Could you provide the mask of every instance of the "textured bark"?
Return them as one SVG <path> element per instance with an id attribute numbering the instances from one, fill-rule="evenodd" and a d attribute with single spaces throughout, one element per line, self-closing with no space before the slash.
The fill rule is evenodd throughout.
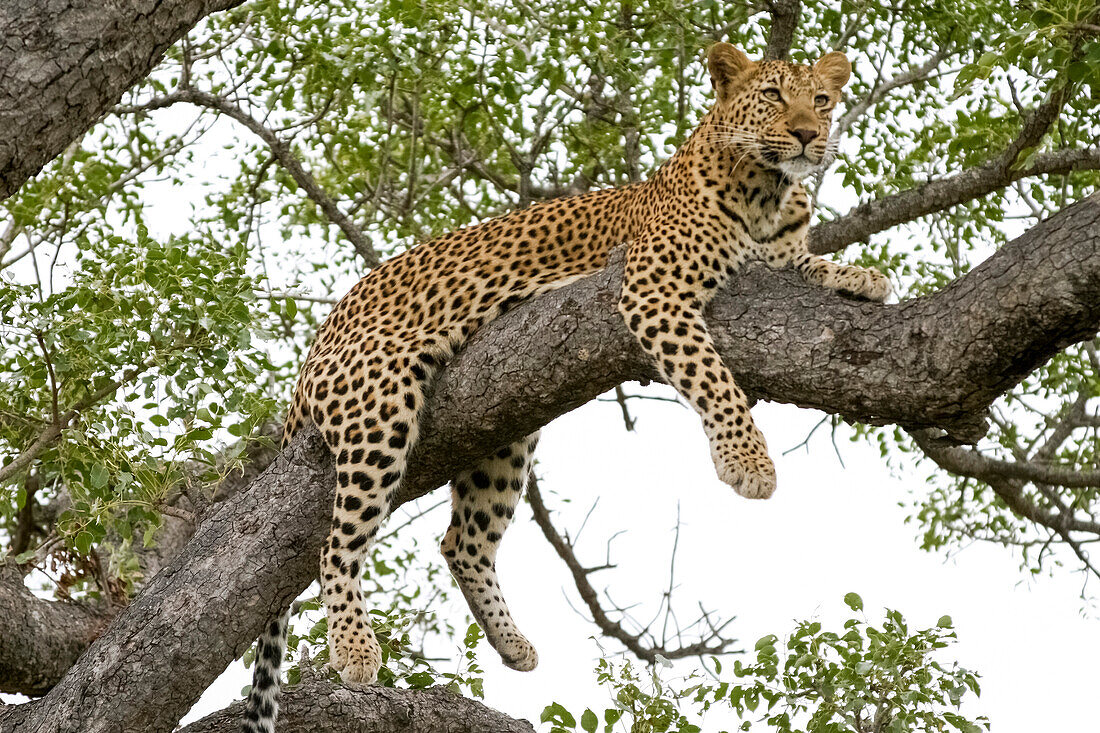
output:
<path id="1" fill-rule="evenodd" d="M 243 0 L 3 0 L 0 4 L 0 201 L 14 193 L 23 183 L 82 134 L 134 84 L 147 75 L 169 47 L 208 14 L 239 5 Z"/>
<path id="2" fill-rule="evenodd" d="M 440 687 L 417 691 L 381 688 L 355 690 L 322 680 L 313 680 L 283 692 L 280 704 L 278 727 L 280 733 L 409 733 L 533 733 L 534 729 L 527 721 L 513 719 L 471 699 L 455 695 Z M 242 703 L 234 704 L 182 729 L 179 733 L 237 733 L 244 707 Z"/>
<path id="3" fill-rule="evenodd" d="M 62 677 L 88 645 L 108 625 L 111 615 L 107 610 L 84 604 L 65 601 L 50 602 L 36 597 L 24 586 L 22 574 L 13 564 L 3 562 L 0 566 L 0 679 L 4 691 L 29 695 L 43 695 Z"/>
<path id="4" fill-rule="evenodd" d="M 44 696 L 63 676 L 88 646 L 108 625 L 120 607 L 112 608 L 80 602 L 50 601 L 36 597 L 24 587 L 22 574 L 12 563 L 0 564 L 0 692 Z M 187 506 L 195 514 L 193 519 L 165 515 L 156 535 L 156 542 L 147 548 L 139 544 L 133 548 L 145 579 L 151 579 L 183 549 L 194 534 L 197 519 L 201 519 L 203 507 Z M 276 456 L 276 450 L 253 442 L 247 448 L 243 457 L 247 462 L 242 470 L 231 472 L 218 487 L 214 497 L 220 501 L 232 496 L 250 484 Z M 269 424 L 264 433 L 278 444 L 282 429 Z M 194 467 L 195 471 L 205 471 L 205 467 Z"/>
<path id="5" fill-rule="evenodd" d="M 825 409 L 850 419 L 898 423 L 910 428 L 938 426 L 970 439 L 980 432 L 980 416 L 990 402 L 1065 345 L 1092 336 L 1100 325 L 1100 195 L 1095 195 L 1034 228 L 939 294 L 891 306 L 854 302 L 804 283 L 793 273 L 750 268 L 716 299 L 707 317 L 722 355 L 746 389 L 755 396 Z M 329 455 L 315 430 L 308 430 L 249 487 L 210 510 L 183 551 L 155 577 L 44 699 L 0 710 L 0 731 L 168 731 L 232 659 L 244 651 L 269 616 L 286 607 L 315 575 L 318 550 L 327 526 L 335 481 Z M 625 379 L 649 378 L 653 372 L 616 312 L 622 258 L 617 256 L 605 271 L 518 308 L 481 331 L 443 373 L 431 399 L 421 445 L 412 458 L 401 502 L 427 492 L 476 458 L 531 431 Z"/>
<path id="6" fill-rule="evenodd" d="M 768 4 L 771 18 L 767 43 L 764 55 L 764 60 L 784 60 L 788 57 L 801 16 L 801 0 L 770 0 Z"/>
<path id="7" fill-rule="evenodd" d="M 740 384 L 754 397 L 821 409 L 853 421 L 946 429 L 963 442 L 984 434 L 983 413 L 990 403 L 1066 345 L 1093 336 L 1100 325 L 1100 198 L 1098 194 L 1072 206 L 1009 243 L 980 266 L 939 293 L 889 306 L 851 301 L 804 283 L 793 271 L 773 272 L 760 265 L 749 268 L 713 300 L 707 318 L 719 349 Z M 480 331 L 441 376 L 401 497 L 403 501 L 423 494 L 443 482 L 487 446 L 507 444 L 626 380 L 655 377 L 655 372 L 616 310 L 622 259 L 614 256 L 608 269 L 517 310 Z"/>
<path id="8" fill-rule="evenodd" d="M 331 458 L 315 431 L 310 431 L 261 475 L 247 491 L 240 492 L 211 510 L 180 555 L 158 574 L 90 647 L 47 696 L 21 706 L 0 710 L 0 731 L 68 731 L 86 733 L 113 731 L 171 731 L 211 682 L 250 645 L 273 608 L 289 603 L 315 575 L 320 542 L 327 528 L 334 482 Z"/>

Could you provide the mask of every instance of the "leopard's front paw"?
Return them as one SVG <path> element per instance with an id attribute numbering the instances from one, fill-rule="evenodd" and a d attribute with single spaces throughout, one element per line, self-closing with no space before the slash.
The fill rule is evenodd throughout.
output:
<path id="1" fill-rule="evenodd" d="M 517 634 L 496 647 L 502 661 L 507 667 L 519 671 L 531 671 L 537 667 L 539 658 L 535 647 L 525 638 Z"/>
<path id="2" fill-rule="evenodd" d="M 892 286 L 888 277 L 879 271 L 871 269 L 867 269 L 863 271 L 863 281 L 858 289 L 854 294 L 859 297 L 876 302 L 883 302 L 889 297 L 892 292 Z"/>
<path id="3" fill-rule="evenodd" d="M 734 488 L 739 495 L 752 499 L 767 499 L 774 493 L 776 486 L 776 479 L 774 466 L 766 454 L 754 456 L 748 459 L 725 455 L 715 450 L 714 460 L 717 473 L 720 479 Z"/>

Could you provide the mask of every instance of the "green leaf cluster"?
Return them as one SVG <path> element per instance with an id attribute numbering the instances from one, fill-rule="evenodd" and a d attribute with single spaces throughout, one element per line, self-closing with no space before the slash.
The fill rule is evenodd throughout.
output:
<path id="1" fill-rule="evenodd" d="M 976 674 L 955 664 L 941 662 L 942 653 L 956 638 L 949 615 L 941 617 L 933 628 L 911 630 L 901 613 L 887 609 L 881 625 L 873 625 L 860 616 L 847 619 L 839 631 L 827 631 L 819 621 L 802 621 L 782 642 L 775 634 L 762 637 L 755 645 L 755 663 L 733 662 L 733 678 L 724 678 L 722 661 L 713 658 L 713 675 L 694 674 L 678 680 L 666 680 L 657 668 L 641 674 L 630 662 L 599 661 L 597 678 L 612 694 L 614 705 L 604 710 L 602 720 L 589 708 L 580 716 L 580 730 L 591 732 L 629 729 L 633 733 L 699 733 L 705 713 L 721 710 L 731 712 L 743 721 L 737 730 L 764 730 L 785 733 L 841 733 L 953 731 L 976 733 L 990 730 L 987 718 L 966 716 L 960 707 L 965 697 L 981 693 Z M 552 733 L 577 730 L 577 717 L 559 703 L 545 707 L 541 720 L 550 723 Z M 862 598 L 849 592 L 844 601 L 853 611 L 862 612 Z"/>

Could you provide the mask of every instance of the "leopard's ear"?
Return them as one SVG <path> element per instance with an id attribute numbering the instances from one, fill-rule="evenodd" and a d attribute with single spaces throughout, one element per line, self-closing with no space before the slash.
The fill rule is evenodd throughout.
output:
<path id="1" fill-rule="evenodd" d="M 719 101 L 726 101 L 739 87 L 745 78 L 756 68 L 756 64 L 751 61 L 743 52 L 729 43 L 719 42 L 712 46 L 708 52 L 708 66 L 713 85 Z"/>
<path id="2" fill-rule="evenodd" d="M 851 74 L 851 63 L 843 52 L 834 51 L 825 55 L 814 64 L 814 72 L 830 89 L 839 90 L 848 82 Z"/>

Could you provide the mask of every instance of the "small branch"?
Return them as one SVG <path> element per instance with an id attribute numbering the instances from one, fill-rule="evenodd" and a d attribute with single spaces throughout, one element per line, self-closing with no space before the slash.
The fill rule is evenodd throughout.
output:
<path id="1" fill-rule="evenodd" d="M 308 302 L 333 305 L 337 303 L 340 299 L 331 297 L 315 296 L 289 291 L 255 291 L 256 297 L 266 300 L 281 300 L 290 299 Z"/>
<path id="2" fill-rule="evenodd" d="M 628 407 L 626 403 L 627 397 L 622 388 L 622 384 L 615 387 L 615 400 L 620 406 L 624 423 L 625 430 L 629 431 L 633 431 L 636 425 L 635 421 L 630 414 Z"/>
<path id="3" fill-rule="evenodd" d="M 723 638 L 714 633 L 696 643 L 674 649 L 667 649 L 659 645 L 648 646 L 642 642 L 645 630 L 637 634 L 628 633 L 621 624 L 610 619 L 600 603 L 597 592 L 588 580 L 588 575 L 601 568 L 585 568 L 578 561 L 570 543 L 559 534 L 553 525 L 541 496 L 536 477 L 531 473 L 528 483 L 527 495 L 533 511 L 534 518 L 547 540 L 570 571 L 577 590 L 603 635 L 616 639 L 638 658 L 650 664 L 656 663 L 657 655 L 670 659 L 725 653 L 733 640 Z"/>
<path id="4" fill-rule="evenodd" d="M 866 240 L 870 235 L 980 197 L 1009 185 L 1015 181 L 1030 176 L 1100 168 L 1100 148 L 1060 150 L 1034 157 L 1029 167 L 1022 169 L 1016 166 L 1020 154 L 1037 145 L 1058 116 L 1069 94 L 1068 87 L 1063 86 L 1052 91 L 1043 102 L 1024 118 L 1016 138 L 997 155 L 985 163 L 952 176 L 932 181 L 915 188 L 859 205 L 838 219 L 815 226 L 810 233 L 809 246 L 812 252 L 822 254 L 838 251 L 849 244 Z"/>
<path id="5" fill-rule="evenodd" d="M 380 262 L 380 258 L 361 230 L 344 214 L 292 152 L 290 146 L 264 125 L 224 97 L 193 89 L 180 89 L 175 92 L 139 105 L 115 107 L 115 112 L 119 114 L 129 114 L 166 108 L 178 103 L 187 103 L 217 111 L 237 121 L 260 138 L 270 149 L 273 155 L 312 201 L 318 206 L 329 220 L 340 229 L 366 264 L 375 268 Z"/>
<path id="6" fill-rule="evenodd" d="M 766 49 L 764 55 L 764 60 L 783 60 L 787 58 L 800 20 L 801 10 L 801 0 L 771 0 L 770 7 L 771 22 Z"/>
<path id="7" fill-rule="evenodd" d="M 67 426 L 84 410 L 96 404 L 105 397 L 111 394 L 121 386 L 134 380 L 153 365 L 154 361 L 150 359 L 135 367 L 125 371 L 122 377 L 109 383 L 96 392 L 80 401 L 68 411 L 55 420 L 18 456 L 12 462 L 0 467 L 0 484 L 5 482 L 33 461 L 42 451 L 53 443 Z"/>
<path id="8" fill-rule="evenodd" d="M 1024 486 L 1031 481 L 1066 486 L 1093 486 L 1087 480 L 1096 481 L 1095 472 L 1076 472 L 1028 463 L 1011 463 L 987 457 L 975 451 L 941 444 L 924 431 L 911 431 L 910 435 L 925 454 L 941 468 L 954 474 L 974 478 L 985 483 L 1019 516 L 1058 532 L 1083 532 L 1100 535 L 1100 523 L 1078 519 L 1069 514 L 1051 512 L 1036 505 L 1024 493 Z"/>
<path id="9" fill-rule="evenodd" d="M 1063 175 L 1074 171 L 1100 169 L 1100 148 L 1057 150 L 1037 155 L 1030 166 L 1023 168 L 1006 167 L 1001 157 L 949 177 L 935 180 L 905 191 L 859 205 L 839 218 L 819 224 L 811 229 L 809 245 L 812 252 L 819 254 L 836 252 L 853 243 L 865 241 L 872 235 L 903 223 L 979 198 L 1021 179 L 1043 175 Z"/>
<path id="10" fill-rule="evenodd" d="M 928 77 L 951 52 L 951 47 L 950 44 L 943 46 L 925 62 L 895 76 L 884 82 L 876 84 L 866 96 L 846 111 L 837 122 L 831 136 L 833 140 L 839 140 L 858 119 L 872 107 L 883 99 L 892 91 L 900 87 L 911 85 Z"/>
<path id="11" fill-rule="evenodd" d="M 41 332 L 35 331 L 35 336 L 43 355 L 44 360 L 46 364 L 51 386 L 51 398 L 52 418 L 53 424 L 58 424 L 61 422 L 58 404 L 58 387 L 55 373 L 51 357 Z"/>

